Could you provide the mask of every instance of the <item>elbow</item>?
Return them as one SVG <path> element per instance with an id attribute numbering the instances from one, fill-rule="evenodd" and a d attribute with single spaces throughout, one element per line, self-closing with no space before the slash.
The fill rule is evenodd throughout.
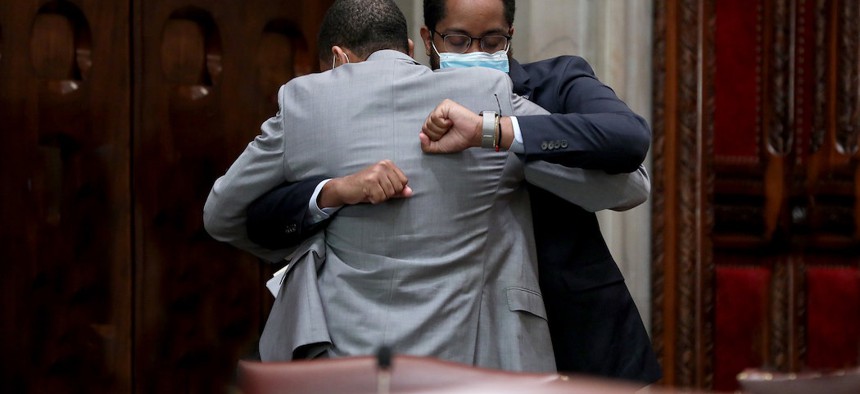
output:
<path id="1" fill-rule="evenodd" d="M 635 145 L 630 153 L 631 157 L 631 164 L 635 163 L 635 168 L 631 168 L 631 172 L 635 170 L 644 163 L 647 157 L 650 146 L 650 135 L 649 138 L 642 140 Z"/>
<path id="2" fill-rule="evenodd" d="M 650 184 L 642 187 L 631 197 L 627 204 L 624 205 L 614 210 L 620 212 L 629 210 L 639 206 L 647 201 L 650 194 Z"/>
<path id="3" fill-rule="evenodd" d="M 632 125 L 624 155 L 626 159 L 624 162 L 626 163 L 624 172 L 635 172 L 646 159 L 651 143 L 651 129 L 643 117 L 631 113 L 632 118 L 631 121 Z"/>
<path id="4" fill-rule="evenodd" d="M 628 197 L 624 203 L 610 209 L 620 212 L 629 210 L 638 206 L 646 202 L 650 196 L 651 188 L 650 180 L 647 171 L 644 167 L 640 166 L 631 176 L 636 177 L 637 181 L 629 184 L 629 188 L 627 194 Z"/>
<path id="5" fill-rule="evenodd" d="M 223 225 L 224 221 L 219 219 L 213 212 L 218 212 L 209 206 L 208 200 L 203 211 L 203 224 L 206 231 L 211 237 L 219 241 L 224 241 L 228 238 L 227 233 L 227 228 Z"/>
<path id="6" fill-rule="evenodd" d="M 217 226 L 216 221 L 214 221 L 208 211 L 204 208 L 203 217 L 203 223 L 205 231 L 212 237 L 216 239 L 219 239 L 220 228 Z"/>
<path id="7" fill-rule="evenodd" d="M 639 206 L 648 200 L 648 194 L 640 194 L 642 195 L 633 196 L 628 199 L 625 203 L 615 207 L 611 208 L 612 211 L 621 212 L 627 211 Z"/>

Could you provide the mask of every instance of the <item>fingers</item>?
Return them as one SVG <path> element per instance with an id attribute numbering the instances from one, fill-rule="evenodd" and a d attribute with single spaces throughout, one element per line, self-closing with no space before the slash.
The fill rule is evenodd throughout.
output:
<path id="1" fill-rule="evenodd" d="M 411 187 L 407 185 L 403 189 L 399 194 L 394 197 L 399 198 L 407 198 L 412 197 L 413 193 L 413 191 Z"/>
<path id="2" fill-rule="evenodd" d="M 422 132 L 419 134 L 419 138 L 421 146 L 422 151 L 426 153 L 439 153 L 437 146 L 438 145 L 435 141 L 431 141 L 429 136 Z"/>
<path id="3" fill-rule="evenodd" d="M 398 167 L 394 163 L 389 160 L 384 160 L 372 166 L 370 171 L 364 182 L 365 186 L 364 190 L 367 202 L 374 204 L 378 204 L 386 201 L 391 198 L 402 197 L 407 186 L 408 179 Z M 411 195 L 411 188 L 407 194 Z"/>
<path id="4" fill-rule="evenodd" d="M 426 119 L 419 136 L 422 151 L 426 153 L 453 153 L 460 152 L 471 147 L 481 147 L 482 117 L 467 108 L 451 100 L 446 99 L 435 108 Z"/>
<path id="5" fill-rule="evenodd" d="M 436 107 L 428 116 L 422 129 L 422 132 L 430 138 L 430 140 L 435 141 L 439 140 L 453 126 L 453 122 L 449 119 L 448 114 L 453 103 L 449 100 L 445 100 Z"/>
<path id="6" fill-rule="evenodd" d="M 324 200 L 325 206 L 334 206 L 367 203 L 378 204 L 393 198 L 407 198 L 412 196 L 412 189 L 408 187 L 408 177 L 390 160 L 383 160 L 365 168 L 359 172 L 339 178 L 335 178 L 327 183 L 320 195 L 320 199 Z"/>

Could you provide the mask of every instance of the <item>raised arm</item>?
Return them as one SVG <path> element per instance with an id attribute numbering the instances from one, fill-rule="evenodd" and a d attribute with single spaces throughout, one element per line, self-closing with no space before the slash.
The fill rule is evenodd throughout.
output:
<path id="1" fill-rule="evenodd" d="M 589 211 L 597 211 L 605 209 L 624 210 L 632 208 L 646 201 L 650 191 L 650 181 L 645 168 L 640 165 L 635 171 L 627 173 L 609 174 L 600 170 L 590 170 L 566 166 L 548 161 L 530 161 L 525 163 L 525 178 L 527 182 L 550 192 Z M 419 137 L 423 150 L 428 153 L 452 153 L 481 146 L 482 126 L 481 116 L 450 100 L 445 100 L 433 110 L 426 120 Z M 514 121 L 509 117 L 501 117 L 501 149 L 509 149 L 514 139 L 513 125 Z M 544 111 L 532 103 L 514 104 L 520 107 L 520 113 L 536 114 Z"/>
<path id="2" fill-rule="evenodd" d="M 651 133 L 650 128 L 643 118 L 632 111 L 615 93 L 611 88 L 598 80 L 589 64 L 581 57 L 565 56 L 544 61 L 513 67 L 511 75 L 520 84 L 515 84 L 515 92 L 528 95 L 529 101 L 539 105 L 552 114 L 548 116 L 517 116 L 523 139 L 523 156 L 526 161 L 541 160 L 570 167 L 601 170 L 611 173 L 631 172 L 638 171 L 646 156 L 650 145 Z M 514 70 L 528 73 L 520 75 L 515 74 Z"/>

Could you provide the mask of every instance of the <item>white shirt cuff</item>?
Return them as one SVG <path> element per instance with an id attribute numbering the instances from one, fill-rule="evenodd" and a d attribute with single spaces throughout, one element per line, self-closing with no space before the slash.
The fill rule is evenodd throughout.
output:
<path id="1" fill-rule="evenodd" d="M 324 185 L 332 179 L 326 179 L 319 183 L 316 187 L 310 199 L 309 204 L 308 214 L 306 218 L 307 223 L 310 225 L 316 224 L 325 220 L 341 208 L 341 206 L 335 207 L 320 208 L 317 203 L 318 197 Z"/>
<path id="2" fill-rule="evenodd" d="M 515 116 L 510 116 L 511 121 L 513 126 L 514 135 L 514 139 L 511 144 L 509 151 L 519 154 L 524 154 L 524 147 L 523 140 L 519 124 Z"/>

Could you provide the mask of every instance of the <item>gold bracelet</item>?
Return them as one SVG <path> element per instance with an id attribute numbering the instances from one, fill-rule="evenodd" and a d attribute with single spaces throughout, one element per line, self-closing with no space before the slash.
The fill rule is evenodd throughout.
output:
<path id="1" fill-rule="evenodd" d="M 496 113 L 495 120 L 494 137 L 493 146 L 496 152 L 500 152 L 501 136 L 501 122 L 500 124 L 501 115 Z"/>

